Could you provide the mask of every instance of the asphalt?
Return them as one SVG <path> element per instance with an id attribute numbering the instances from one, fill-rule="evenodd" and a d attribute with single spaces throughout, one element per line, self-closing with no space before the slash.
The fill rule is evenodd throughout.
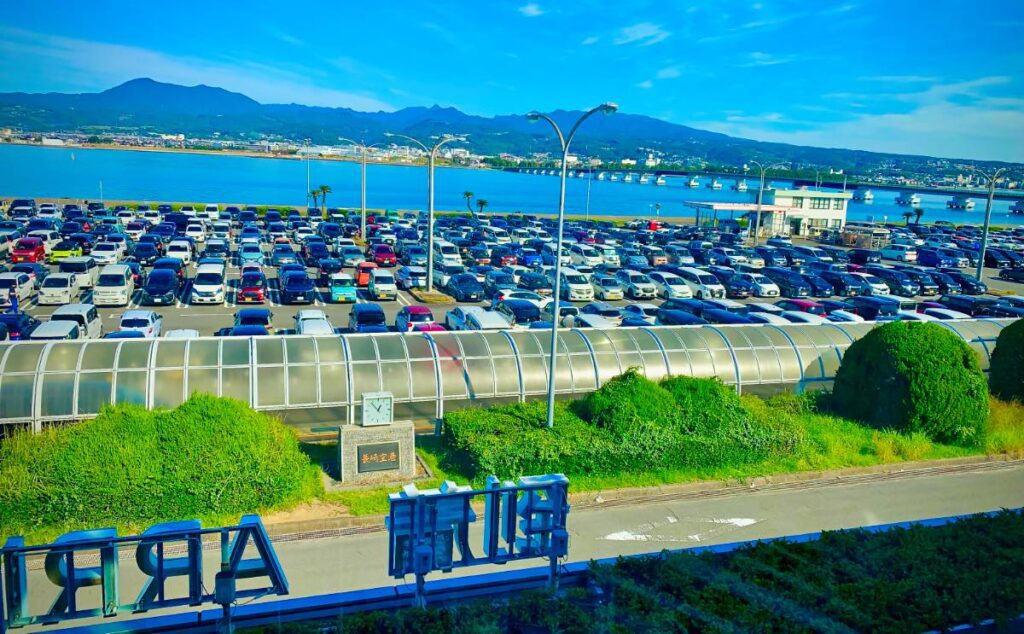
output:
<path id="1" fill-rule="evenodd" d="M 973 469 L 837 483 L 826 483 L 808 488 L 751 490 L 728 495 L 576 509 L 569 514 L 570 541 L 568 562 L 683 548 L 974 513 L 1024 506 L 1024 467 L 1020 463 L 984 464 Z M 375 532 L 319 538 L 275 541 L 275 549 L 291 586 L 291 598 L 402 583 L 387 576 L 387 533 Z M 40 569 L 30 573 L 31 606 L 34 611 L 45 610 L 56 594 Z M 130 558 L 122 560 L 120 575 L 121 601 L 131 601 L 140 588 L 141 577 Z M 430 575 L 427 580 L 546 565 L 541 560 L 512 563 L 504 567 L 486 566 Z M 217 569 L 219 551 L 213 548 L 204 552 L 204 567 L 207 587 L 212 589 L 212 576 Z M 482 542 L 479 525 L 469 531 L 472 546 L 477 553 Z M 80 591 L 82 599 L 99 596 L 93 588 Z M 181 591 L 182 585 L 174 580 L 167 586 L 172 593 Z"/>

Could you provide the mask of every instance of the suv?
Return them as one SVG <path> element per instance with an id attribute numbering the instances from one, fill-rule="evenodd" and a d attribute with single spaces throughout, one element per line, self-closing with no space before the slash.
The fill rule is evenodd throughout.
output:
<path id="1" fill-rule="evenodd" d="M 374 303 L 356 304 L 350 313 L 348 328 L 357 333 L 387 332 L 386 319 L 383 309 L 380 305 Z"/>
<path id="2" fill-rule="evenodd" d="M 254 326 L 264 328 L 268 333 L 273 334 L 274 330 L 273 323 L 273 314 L 270 310 L 261 308 L 245 308 L 235 312 L 234 327 L 243 327 Z"/>
<path id="3" fill-rule="evenodd" d="M 202 264 L 197 268 L 191 292 L 191 300 L 192 304 L 207 303 L 224 304 L 226 296 L 225 267 L 219 264 Z"/>
<path id="4" fill-rule="evenodd" d="M 775 283 L 778 288 L 781 295 L 792 298 L 799 298 L 811 295 L 812 290 L 810 285 L 802 275 L 793 271 L 779 267 L 765 267 L 762 271 L 763 274 Z"/>

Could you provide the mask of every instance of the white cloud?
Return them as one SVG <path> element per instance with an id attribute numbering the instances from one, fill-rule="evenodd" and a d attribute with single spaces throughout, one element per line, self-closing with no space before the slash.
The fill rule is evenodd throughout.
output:
<path id="1" fill-rule="evenodd" d="M 581 45 L 586 46 L 595 44 L 601 40 L 598 36 L 589 36 L 581 41 Z"/>
<path id="2" fill-rule="evenodd" d="M 795 60 L 795 56 L 781 56 L 757 51 L 747 54 L 745 62 L 738 64 L 739 67 L 757 67 L 770 66 L 788 63 Z"/>
<path id="3" fill-rule="evenodd" d="M 654 86 L 653 81 L 652 81 L 648 79 L 638 83 L 636 86 L 643 89 L 650 89 Z"/>
<path id="4" fill-rule="evenodd" d="M 681 72 L 679 68 L 675 67 L 665 67 L 656 72 L 656 79 L 672 79 L 677 78 L 681 76 Z"/>
<path id="5" fill-rule="evenodd" d="M 352 92 L 312 83 L 309 78 L 317 69 L 285 68 L 244 60 L 215 61 L 192 57 L 171 55 L 139 47 L 76 39 L 0 26 L 0 59 L 18 67 L 22 71 L 17 78 L 8 73 L 0 74 L 0 89 L 36 91 L 66 90 L 71 89 L 86 91 L 102 90 L 138 77 L 149 77 L 159 81 L 186 85 L 205 84 L 243 93 L 263 103 L 299 103 L 310 105 L 351 108 L 364 111 L 393 110 L 394 106 L 379 99 L 371 93 Z M 27 85 L 24 78 L 27 74 L 38 78 Z"/>
<path id="6" fill-rule="evenodd" d="M 518 11 L 523 15 L 527 17 L 539 17 L 545 13 L 537 3 L 529 3 L 518 8 Z"/>
<path id="7" fill-rule="evenodd" d="M 661 26 L 648 22 L 644 22 L 628 26 L 621 29 L 615 43 L 619 45 L 634 43 L 638 43 L 642 46 L 648 46 L 661 42 L 670 36 L 671 32 L 664 30 Z"/>
<path id="8" fill-rule="evenodd" d="M 939 77 L 918 75 L 881 75 L 879 76 L 867 76 L 858 78 L 862 81 L 870 81 L 888 83 L 896 83 L 900 84 L 907 83 L 927 83 L 939 81 Z"/>
<path id="9" fill-rule="evenodd" d="M 783 114 L 776 112 L 770 112 L 757 115 L 748 115 L 734 114 L 726 116 L 726 121 L 732 122 L 755 123 L 776 123 L 786 120 Z"/>

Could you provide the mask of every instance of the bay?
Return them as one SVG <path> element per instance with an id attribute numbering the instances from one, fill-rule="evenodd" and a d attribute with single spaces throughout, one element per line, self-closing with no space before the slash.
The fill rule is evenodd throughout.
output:
<path id="1" fill-rule="evenodd" d="M 103 199 L 295 206 L 306 206 L 307 163 L 303 160 L 208 154 L 9 145 L 0 145 L 0 195 L 7 197 L 67 198 L 96 200 Z M 702 178 L 700 188 L 688 188 L 683 177 L 668 177 L 666 186 L 572 178 L 567 181 L 566 210 L 573 215 L 649 217 L 654 215 L 659 203 L 662 218 L 693 218 L 693 211 L 684 204 L 689 201 L 755 202 L 757 179 L 748 179 L 749 192 L 732 191 L 733 179 L 722 179 L 722 190 L 707 189 L 708 178 Z M 558 176 L 513 173 L 494 170 L 459 168 L 437 168 L 435 204 L 436 210 L 466 210 L 463 192 L 469 191 L 490 203 L 485 210 L 495 212 L 556 213 L 559 184 Z M 426 208 L 426 167 L 370 164 L 367 171 L 367 203 L 370 208 L 417 210 Z M 326 202 L 333 207 L 359 207 L 360 164 L 331 160 L 313 160 L 309 162 L 309 181 L 313 188 L 325 183 L 333 189 Z M 925 223 L 943 220 L 981 224 L 985 200 L 975 196 L 977 206 L 973 212 L 947 210 L 948 195 L 920 194 Z M 895 205 L 896 192 L 876 190 L 873 204 L 851 202 L 848 220 L 902 221 L 903 208 Z M 1009 201 L 994 201 L 993 224 L 1022 224 L 1024 216 L 1008 214 Z"/>

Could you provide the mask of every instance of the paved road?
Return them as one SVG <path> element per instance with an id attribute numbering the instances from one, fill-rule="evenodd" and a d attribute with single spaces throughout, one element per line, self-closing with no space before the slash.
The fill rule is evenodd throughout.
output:
<path id="1" fill-rule="evenodd" d="M 570 561 L 771 537 L 987 511 L 1024 506 L 1024 466 L 1002 466 L 966 472 L 926 475 L 789 490 L 784 489 L 755 491 L 713 498 L 680 500 L 627 506 L 580 509 L 570 513 Z M 304 596 L 394 584 L 386 574 L 387 545 L 385 532 L 279 542 L 274 545 L 291 584 L 292 596 Z M 31 581 L 34 610 L 46 609 L 53 596 L 41 571 L 34 571 Z M 131 560 L 123 560 L 120 580 L 122 600 L 129 601 L 139 589 L 139 573 L 131 571 Z M 205 566 L 207 585 L 211 589 L 218 551 L 206 551 Z M 457 575 L 493 572 L 496 568 L 487 567 L 453 573 Z M 512 563 L 507 568 L 544 565 L 542 561 Z M 471 534 L 474 544 L 479 544 L 479 533 Z M 82 597 L 90 596 L 90 590 L 82 590 Z M 429 579 L 444 577 L 437 573 Z"/>

